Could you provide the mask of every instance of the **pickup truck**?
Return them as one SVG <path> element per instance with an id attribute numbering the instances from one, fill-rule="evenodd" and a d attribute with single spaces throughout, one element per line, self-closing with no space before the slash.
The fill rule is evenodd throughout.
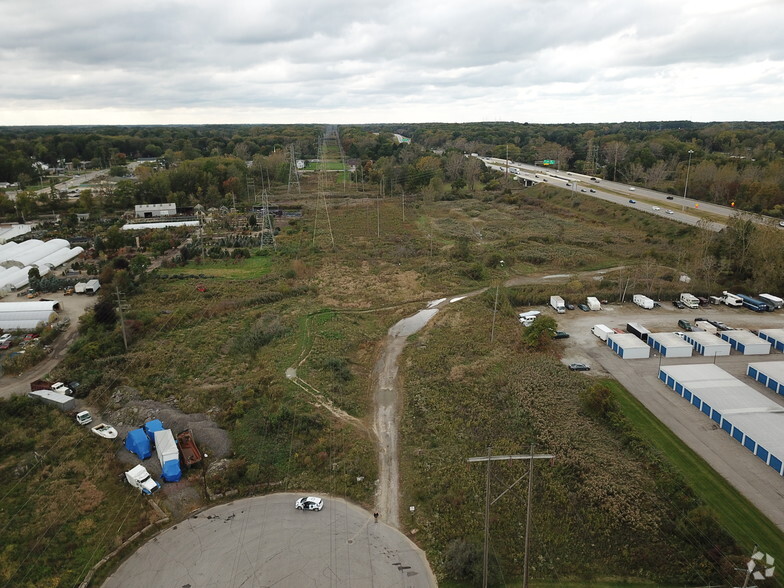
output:
<path id="1" fill-rule="evenodd" d="M 162 486 L 152 478 L 143 465 L 139 464 L 125 473 L 126 480 L 130 485 L 139 489 L 143 494 L 150 495 Z"/>

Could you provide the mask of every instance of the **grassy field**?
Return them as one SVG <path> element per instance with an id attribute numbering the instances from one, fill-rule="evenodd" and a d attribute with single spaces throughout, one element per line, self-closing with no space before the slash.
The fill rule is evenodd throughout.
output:
<path id="1" fill-rule="evenodd" d="M 312 194 L 301 197 L 305 218 L 282 228 L 273 253 L 159 270 L 171 277 L 149 276 L 128 299 L 129 351 L 124 354 L 118 326 L 87 326 L 64 367 L 87 386 L 91 405 L 104 408 L 120 385 L 133 387 L 143 397 L 208 415 L 229 432 L 235 453 L 218 486 L 245 494 L 304 489 L 339 494 L 372 508 L 377 474 L 375 443 L 365 428 L 371 421 L 373 367 L 388 327 L 434 299 L 478 289 L 511 278 L 649 263 L 640 279 L 655 265 L 665 287 L 682 267 L 696 229 L 544 186 L 500 196 L 441 201 L 333 197 L 329 203 L 331 239 L 323 208 L 315 220 Z M 449 306 L 429 328 L 412 338 L 399 367 L 404 396 L 402 463 L 403 503 L 418 506 L 402 520 L 444 578 L 456 539 L 466 538 L 471 558 L 482 533 L 483 470 L 465 465 L 465 457 L 482 454 L 490 442 L 496 452 L 520 452 L 531 443 L 560 455 L 554 463 L 537 465 L 536 503 L 550 505 L 536 511 L 533 578 L 561 585 L 624 585 L 623 581 L 706 585 L 737 559 L 732 538 L 745 548 L 748 538 L 773 541 L 775 533 L 759 538 L 741 524 L 724 522 L 734 511 L 748 513 L 740 501 L 720 517 L 718 531 L 702 513 L 700 534 L 684 531 L 703 505 L 730 499 L 690 490 L 690 486 L 718 483 L 690 478 L 663 460 L 642 441 L 584 408 L 585 379 L 565 370 L 557 360 L 558 346 L 535 352 L 522 347 L 513 307 L 544 293 L 534 284 L 502 289 L 495 345 L 488 344 L 493 298 L 487 294 Z M 119 465 L 98 439 L 86 439 L 66 418 L 44 409 L 33 441 L 7 451 L 0 466 L 0 493 L 13 497 L 3 513 L 16 528 L 0 554 L 4 582 L 22 586 L 75 585 L 86 568 L 151 519 L 147 509 L 126 507 L 118 524 L 122 502 L 139 498 L 118 484 Z M 513 586 L 521 568 L 521 488 L 519 484 L 493 506 L 493 555 L 506 584 Z M 59 514 L 48 500 L 54 490 L 73 493 L 85 471 L 102 495 L 86 514 L 95 524 L 75 521 L 66 507 Z M 337 420 L 284 376 L 290 366 L 328 400 L 365 426 Z M 63 468 L 53 461 L 27 475 L 23 467 L 36 462 L 37 447 L 52 447 L 58 433 L 75 452 Z M 601 291 L 606 298 L 619 291 L 614 277 L 601 282 L 577 277 L 565 287 L 571 293 Z M 496 496 L 525 472 L 509 464 L 497 464 L 492 481 Z M 643 438 L 652 437 L 658 447 L 660 432 L 619 399 Z M 11 441 L 20 440 L 25 424 L 7 403 L 0 403 L 9 414 Z M 82 550 L 62 538 L 87 536 Z M 63 539 L 36 546 L 41 533 Z M 718 562 L 705 554 L 717 547 Z M 178 273 L 205 277 L 173 279 Z M 43 512 L 40 525 L 29 517 Z"/>

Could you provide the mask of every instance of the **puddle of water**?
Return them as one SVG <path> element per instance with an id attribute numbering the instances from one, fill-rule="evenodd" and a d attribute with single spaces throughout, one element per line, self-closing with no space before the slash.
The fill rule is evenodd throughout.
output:
<path id="1" fill-rule="evenodd" d="M 396 337 L 406 337 L 415 333 L 425 326 L 429 320 L 439 311 L 435 308 L 428 308 L 420 311 L 414 315 L 401 320 L 389 329 L 389 335 Z"/>

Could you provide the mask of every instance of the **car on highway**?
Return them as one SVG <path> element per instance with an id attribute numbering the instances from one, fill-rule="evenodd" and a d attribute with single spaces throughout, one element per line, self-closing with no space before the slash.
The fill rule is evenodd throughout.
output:
<path id="1" fill-rule="evenodd" d="M 632 199 L 629 199 L 629 203 L 634 204 L 636 204 L 636 200 Z"/>
<path id="2" fill-rule="evenodd" d="M 672 210 L 670 209 L 666 209 L 665 212 L 667 214 L 674 214 Z"/>
<path id="3" fill-rule="evenodd" d="M 654 206 L 653 205 L 652 210 L 657 211 L 661 210 L 660 207 L 656 206 Z"/>
<path id="4" fill-rule="evenodd" d="M 596 190 L 592 188 L 588 190 L 590 191 L 588 192 L 592 193 L 596 193 Z"/>
<path id="5" fill-rule="evenodd" d="M 671 195 L 669 195 L 665 198 L 668 200 L 672 200 L 675 198 Z"/>
<path id="6" fill-rule="evenodd" d="M 308 496 L 310 497 L 303 497 L 298 499 L 295 504 L 295 509 L 304 510 L 314 510 L 319 511 L 323 508 L 324 502 L 322 498 L 318 497 Z"/>
<path id="7" fill-rule="evenodd" d="M 581 303 L 577 305 L 579 309 L 585 312 L 590 312 L 590 308 L 585 303 Z"/>
<path id="8" fill-rule="evenodd" d="M 566 182 L 566 186 L 572 186 L 572 183 L 568 182 Z"/>
<path id="9" fill-rule="evenodd" d="M 635 187 L 631 186 L 628 189 L 631 191 L 635 191 L 636 189 Z"/>
<path id="10" fill-rule="evenodd" d="M 573 371 L 589 371 L 590 367 L 587 365 L 583 363 L 573 363 L 569 364 L 569 369 Z"/>
<path id="11" fill-rule="evenodd" d="M 586 191 L 587 193 L 587 190 L 583 188 L 581 188 L 581 192 L 585 193 Z"/>
<path id="12" fill-rule="evenodd" d="M 784 227 L 784 221 L 779 221 L 778 225 L 780 226 L 778 227 Z"/>

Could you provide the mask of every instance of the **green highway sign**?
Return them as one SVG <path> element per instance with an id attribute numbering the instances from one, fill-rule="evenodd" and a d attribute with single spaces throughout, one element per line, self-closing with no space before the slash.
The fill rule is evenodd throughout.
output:
<path id="1" fill-rule="evenodd" d="M 546 165 L 552 165 L 556 163 L 556 161 L 554 160 L 543 160 L 543 164 Z"/>

